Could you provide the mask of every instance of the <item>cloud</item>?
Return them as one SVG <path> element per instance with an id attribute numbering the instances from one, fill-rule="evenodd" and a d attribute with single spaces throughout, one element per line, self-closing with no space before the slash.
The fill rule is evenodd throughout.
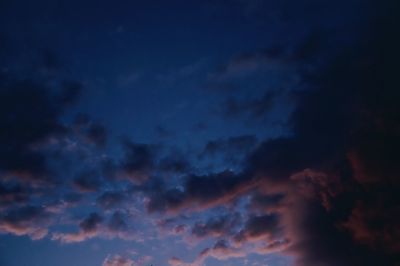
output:
<path id="1" fill-rule="evenodd" d="M 134 265 L 134 261 L 129 258 L 120 256 L 121 255 L 109 255 L 104 261 L 102 265 L 105 266 L 132 266 Z"/>
<path id="2" fill-rule="evenodd" d="M 124 193 L 123 192 L 115 191 L 106 191 L 101 195 L 97 198 L 96 203 L 104 209 L 111 209 L 121 207 L 123 204 L 127 199 Z"/>
<path id="3" fill-rule="evenodd" d="M 271 69 L 278 68 L 287 67 L 287 64 L 283 64 L 282 60 L 285 52 L 282 46 L 271 46 L 270 48 L 260 51 L 253 53 L 248 53 L 242 54 L 233 58 L 227 63 L 219 68 L 217 72 L 210 75 L 209 77 L 210 81 L 215 82 L 220 82 L 225 80 L 248 77 L 258 71 L 264 72 Z"/>
<path id="4" fill-rule="evenodd" d="M 209 257 L 219 260 L 227 260 L 233 258 L 242 258 L 247 256 L 249 254 L 245 250 L 241 249 L 236 249 L 232 247 L 224 240 L 218 240 L 213 247 L 202 250 L 193 262 L 184 262 L 178 258 L 174 257 L 169 260 L 169 264 L 172 266 L 199 266 L 204 265 L 204 263 Z"/>
<path id="5" fill-rule="evenodd" d="M 194 236 L 198 238 L 222 237 L 230 235 L 235 227 L 240 223 L 241 219 L 240 214 L 236 213 L 232 214 L 218 217 L 213 217 L 204 223 L 197 222 L 192 228 L 191 233 Z"/>
<path id="6" fill-rule="evenodd" d="M 161 139 L 172 137 L 175 135 L 174 132 L 173 132 L 167 128 L 163 126 L 157 125 L 159 126 L 156 126 L 154 130 L 158 137 L 163 138 Z"/>
<path id="7" fill-rule="evenodd" d="M 97 173 L 92 171 L 81 173 L 73 180 L 73 185 L 81 192 L 92 192 L 96 191 L 100 188 L 102 184 L 100 179 Z"/>
<path id="8" fill-rule="evenodd" d="M 169 265 L 174 266 L 182 266 L 186 264 L 180 259 L 175 257 L 173 257 L 168 260 Z"/>
<path id="9" fill-rule="evenodd" d="M 214 158 L 220 156 L 224 157 L 227 162 L 236 161 L 235 158 L 243 158 L 248 153 L 256 146 L 257 142 L 257 138 L 252 135 L 243 135 L 241 136 L 232 137 L 225 139 L 219 139 L 208 141 L 200 155 L 200 158 Z"/>
<path id="10" fill-rule="evenodd" d="M 2 179 L 14 177 L 18 177 L 21 180 L 33 182 L 44 182 L 49 180 L 50 175 L 46 160 L 46 157 L 42 151 L 36 147 L 50 138 L 65 133 L 66 129 L 59 121 L 60 117 L 71 104 L 76 101 L 81 87 L 79 83 L 71 82 L 63 82 L 57 87 L 49 89 L 46 83 L 32 80 L 17 80 L 11 77 L 0 76 L 0 119 L 1 127 L 5 129 L 0 134 L 0 148 L 2 152 L 0 156 L 0 168 Z M 25 134 L 28 130 L 29 134 Z"/>
<path id="11" fill-rule="evenodd" d="M 101 147 L 105 146 L 107 139 L 107 133 L 106 129 L 103 125 L 99 124 L 91 124 L 87 130 L 87 134 L 86 136 L 88 141 L 93 143 L 100 147 Z"/>
<path id="12" fill-rule="evenodd" d="M 396 115 L 400 113 L 398 101 L 399 97 L 398 82 L 394 70 L 399 58 L 398 49 L 393 45 L 399 42 L 393 38 L 395 17 L 392 9 L 399 6 L 389 1 L 375 6 L 379 10 L 375 28 L 349 46 L 339 46 L 332 50 L 302 49 L 295 60 L 311 62 L 324 58 L 323 63 L 318 62 L 318 69 L 301 69 L 302 89 L 294 93 L 297 105 L 289 121 L 290 135 L 264 141 L 249 156 L 243 173 L 229 179 L 238 181 L 218 187 L 215 183 L 219 175 L 187 179 L 183 184 L 181 205 L 206 208 L 211 208 L 222 202 L 227 203 L 226 199 L 233 200 L 254 193 L 250 203 L 256 215 L 250 213 L 244 228 L 236 237 L 236 241 L 247 244 L 265 238 L 267 243 L 247 252 L 283 252 L 294 257 L 294 266 L 311 265 L 395 265 L 399 263 L 398 253 L 399 245 L 395 239 L 398 235 L 396 214 L 399 183 L 396 177 L 399 171 L 398 156 L 400 135 Z M 221 254 L 211 248 L 203 251 L 198 257 L 216 254 Z M 311 48 L 318 44 L 324 35 L 320 35 L 316 40 L 309 40 Z M 245 184 L 252 184 L 258 184 L 236 193 L 237 189 Z M 210 189 L 203 194 L 203 187 Z"/>
<path id="13" fill-rule="evenodd" d="M 53 240 L 58 240 L 64 243 L 68 243 L 81 242 L 94 237 L 98 235 L 98 231 L 101 223 L 103 222 L 104 218 L 97 213 L 93 212 L 87 217 L 79 223 L 79 225 L 80 231 L 76 233 L 54 233 L 52 237 Z"/>
<path id="14" fill-rule="evenodd" d="M 189 80 L 187 79 L 192 78 L 203 69 L 207 62 L 204 58 L 192 63 L 177 68 L 173 69 L 172 69 L 164 73 L 161 73 L 156 76 L 156 78 L 161 84 L 165 85 L 165 84 L 169 85 L 177 83 L 184 80 Z"/>
<path id="15" fill-rule="evenodd" d="M 171 154 L 168 154 L 164 157 L 159 160 L 156 169 L 160 171 L 160 172 L 175 173 L 186 173 L 191 171 L 192 167 L 192 166 L 188 159 L 184 155 L 177 151 L 172 151 Z"/>
<path id="16" fill-rule="evenodd" d="M 392 226 L 392 220 L 381 214 L 393 212 L 394 206 L 391 202 L 397 197 L 388 186 L 398 186 L 398 182 L 393 180 L 393 174 L 398 171 L 393 161 L 399 142 L 392 137 L 399 132 L 393 127 L 392 112 L 398 112 L 390 99 L 398 94 L 393 83 L 389 82 L 382 89 L 378 82 L 383 76 L 387 80 L 393 77 L 377 69 L 389 67 L 391 62 L 381 63 L 375 45 L 368 45 L 357 44 L 358 52 L 345 51 L 324 67 L 307 76 L 306 82 L 310 89 L 299 94 L 298 105 L 291 119 L 293 137 L 265 142 L 253 155 L 250 162 L 256 173 L 263 175 L 266 183 L 273 181 L 286 186 L 289 204 L 281 210 L 283 217 L 282 222 L 292 243 L 287 251 L 296 253 L 296 265 L 374 265 L 384 262 L 389 265 L 398 261 L 394 255 L 396 246 L 390 237 L 375 237 L 379 235 L 397 235 L 396 230 Z M 344 230 L 342 226 L 351 232 L 352 237 Z M 370 65 L 361 62 L 371 61 Z M 383 138 L 388 145 L 382 143 Z M 374 183 L 374 189 L 369 185 Z M 385 207 L 380 202 L 386 202 Z M 271 190 L 266 186 L 265 191 Z M 358 150 L 356 155 L 353 150 Z"/>
<path id="17" fill-rule="evenodd" d="M 95 213 L 91 213 L 87 218 L 82 221 L 79 225 L 83 232 L 92 232 L 96 230 L 98 226 L 103 220 L 103 219 L 99 214 Z"/>
<path id="18" fill-rule="evenodd" d="M 265 195 L 261 193 L 256 193 L 251 196 L 251 198 L 248 207 L 252 210 L 256 212 L 265 212 L 269 213 L 274 212 L 279 212 L 280 208 L 284 207 L 285 197 L 286 195 L 281 193 L 277 194 L 272 194 Z"/>
<path id="19" fill-rule="evenodd" d="M 347 221 L 344 222 L 340 225 L 345 229 L 349 230 L 355 242 L 363 244 L 368 246 L 372 249 L 384 249 L 388 251 L 388 253 L 394 253 L 399 252 L 400 246 L 397 240 L 400 232 L 397 227 L 399 220 L 396 215 L 397 207 L 388 202 L 392 200 L 391 198 L 392 192 L 387 196 L 381 196 L 378 201 L 374 201 L 367 207 L 365 201 L 358 201 L 353 209 Z"/>
<path id="20" fill-rule="evenodd" d="M 12 209 L 0 216 L 0 233 L 9 233 L 20 236 L 26 235 L 30 237 L 34 240 L 41 239 L 47 235 L 48 231 L 47 227 L 51 224 L 51 215 L 44 209 L 40 207 L 32 206 L 26 206 Z"/>
<path id="21" fill-rule="evenodd" d="M 107 129 L 85 117 L 78 117 L 74 125 L 68 126 L 61 119 L 70 106 L 77 100 L 81 88 L 78 82 L 59 82 L 53 87 L 49 83 L 36 80 L 19 80 L 0 74 L 0 135 L 0 208 L 0 232 L 40 239 L 45 237 L 54 224 L 53 215 L 58 214 L 81 199 L 90 204 L 95 198 L 99 210 L 78 221 L 72 221 L 79 228 L 74 232 L 52 232 L 52 239 L 66 243 L 80 242 L 96 237 L 109 238 L 134 239 L 133 223 L 130 214 L 122 210 L 131 199 L 126 191 L 136 192 L 135 196 L 142 197 L 149 213 L 166 217 L 193 213 L 192 220 L 175 219 L 170 226 L 177 233 L 217 242 L 212 247 L 203 250 L 192 264 L 172 257 L 170 265 L 200 265 L 209 257 L 221 260 L 244 257 L 250 254 L 268 254 L 272 252 L 281 252 L 294 257 L 295 266 L 312 265 L 397 265 L 399 248 L 398 211 L 400 130 L 398 124 L 400 110 L 398 69 L 400 41 L 396 38 L 397 4 L 384 1 L 376 6 L 376 13 L 367 28 L 357 28 L 357 35 L 341 34 L 342 26 L 334 29 L 344 41 L 334 42 L 337 36 L 305 28 L 305 37 L 288 45 L 235 57 L 209 79 L 219 85 L 230 85 L 231 80 L 240 81 L 238 86 L 249 85 L 246 80 L 261 74 L 263 82 L 270 77 L 266 73 L 272 70 L 291 75 L 295 71 L 297 87 L 290 92 L 297 105 L 288 122 L 288 134 L 263 141 L 258 145 L 252 136 L 212 140 L 205 147 L 204 156 L 211 157 L 215 154 L 239 154 L 245 157 L 242 171 L 228 171 L 197 173 L 185 156 L 161 156 L 154 145 L 127 141 L 123 143 L 124 153 L 121 161 L 110 159 L 106 168 L 112 176 L 123 177 L 135 183 L 125 191 L 117 190 L 126 185 L 126 180 L 112 180 L 112 186 L 103 186 L 104 179 L 81 168 L 59 173 L 52 172 L 57 156 L 49 156 L 43 144 L 63 137 L 78 147 L 76 137 L 90 146 L 103 147 L 107 144 Z M 229 112 L 234 115 L 242 113 L 264 118 L 275 104 L 277 95 L 269 90 L 264 96 L 250 101 L 239 101 L 234 98 L 226 105 Z M 299 13 L 297 6 L 308 10 L 299 17 L 325 15 L 331 11 L 321 10 L 316 1 L 308 1 L 304 7 L 301 1 L 291 6 L 289 14 Z M 81 192 L 91 192 L 95 194 L 68 199 L 60 197 L 69 191 L 61 179 L 52 182 L 58 174 L 75 177 L 71 182 Z M 108 256 L 103 265 L 132 265 L 134 261 L 118 256 Z M 57 68 L 57 63 L 47 57 L 47 68 Z M 20 206 L 31 199 L 40 206 Z M 73 130 L 78 132 L 74 138 L 65 138 Z M 190 76 L 194 69 L 189 68 L 181 73 Z M 220 209 L 231 213 L 221 217 Z M 47 189 L 43 188 L 42 183 L 51 183 Z M 344 0 L 335 8 L 344 7 Z M 63 166 L 69 162 L 57 162 Z"/>
<path id="22" fill-rule="evenodd" d="M 105 217 L 95 212 L 91 213 L 79 223 L 79 231 L 77 232 L 68 233 L 54 232 L 52 235 L 52 240 L 56 240 L 68 244 L 72 243 L 81 242 L 97 237 L 109 239 L 117 238 L 127 240 L 132 240 L 136 238 L 136 235 L 131 224 L 127 222 L 130 217 L 126 214 L 121 211 L 114 211 L 110 217 Z"/>
<path id="23" fill-rule="evenodd" d="M 277 214 L 265 214 L 265 215 L 249 217 L 244 227 L 238 234 L 234 236 L 234 241 L 237 243 L 247 242 L 252 241 L 256 241 L 262 239 L 270 240 L 275 238 L 275 236 L 279 234 L 281 230 L 279 227 L 279 222 Z"/>
<path id="24" fill-rule="evenodd" d="M 17 184 L 4 184 L 0 183 L 0 208 L 9 206 L 13 204 L 24 203 L 28 201 L 30 197 L 30 193 L 29 189 L 21 185 Z"/>
<path id="25" fill-rule="evenodd" d="M 73 122 L 72 126 L 75 132 L 80 138 L 84 142 L 89 144 L 93 144 L 100 148 L 104 148 L 107 142 L 108 134 L 107 130 L 104 125 L 97 123 L 93 122 L 88 115 L 80 113 L 76 115 L 76 116 Z"/>
<path id="26" fill-rule="evenodd" d="M 246 115 L 252 118 L 260 118 L 264 117 L 272 110 L 276 103 L 276 100 L 278 96 L 275 91 L 268 91 L 260 98 L 258 97 L 257 99 L 244 101 L 240 101 L 233 98 L 229 98 L 223 103 L 222 108 L 222 112 L 225 117 L 231 118 L 240 115 Z"/>
<path id="27" fill-rule="evenodd" d="M 161 186 L 160 190 L 154 193 L 150 193 L 147 207 L 150 212 L 160 211 L 161 212 L 167 211 L 176 213 L 178 211 L 184 209 L 189 209 L 193 211 L 197 210 L 197 211 L 226 203 L 238 197 L 255 186 L 257 181 L 252 179 L 247 179 L 248 177 L 244 174 L 240 176 L 229 171 L 225 171 L 214 174 L 204 175 L 189 175 L 184 178 L 183 189 L 177 188 L 165 188 Z"/>
<path id="28" fill-rule="evenodd" d="M 113 231 L 114 232 L 128 231 L 129 227 L 122 212 L 118 211 L 115 211 L 117 212 L 114 212 L 110 219 L 108 226 L 109 230 Z"/>
<path id="29" fill-rule="evenodd" d="M 125 151 L 125 156 L 121 164 L 120 170 L 122 176 L 136 182 L 142 182 L 148 178 L 155 165 L 156 155 L 156 150 L 153 145 L 134 143 L 128 140 L 123 143 Z"/>
<path id="30" fill-rule="evenodd" d="M 239 258 L 247 256 L 247 252 L 245 250 L 241 249 L 237 249 L 230 247 L 228 243 L 224 240 L 218 240 L 212 248 L 209 248 L 202 251 L 196 261 L 196 263 L 200 263 L 200 262 L 205 260 L 205 258 L 209 257 L 213 257 L 219 260 L 226 260 L 232 258 Z"/>

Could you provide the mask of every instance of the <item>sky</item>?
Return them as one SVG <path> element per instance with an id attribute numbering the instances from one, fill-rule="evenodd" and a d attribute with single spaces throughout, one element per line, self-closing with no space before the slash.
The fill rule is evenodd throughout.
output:
<path id="1" fill-rule="evenodd" d="M 400 92 L 398 69 L 400 40 L 398 32 L 399 1 L 347 0 L 256 0 L 150 1 L 0 0 L 0 266 L 350 266 L 400 265 L 400 202 L 398 197 L 400 189 Z"/>

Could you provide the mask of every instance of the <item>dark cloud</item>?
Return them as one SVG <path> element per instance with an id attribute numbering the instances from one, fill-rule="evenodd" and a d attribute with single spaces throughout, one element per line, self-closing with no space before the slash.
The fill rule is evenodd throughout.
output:
<path id="1" fill-rule="evenodd" d="M 9 233 L 14 234 L 19 236 L 23 235 L 27 235 L 34 239 L 40 239 L 46 236 L 48 231 L 47 227 L 49 226 L 50 222 L 51 216 L 44 208 L 30 205 L 13 209 L 12 209 L 0 216 L 0 233 Z"/>
<path id="2" fill-rule="evenodd" d="M 176 211 L 181 208 L 182 208 L 185 202 L 185 193 L 180 190 L 176 188 L 172 188 L 170 189 L 163 189 L 160 191 L 155 190 L 150 192 L 150 200 L 147 206 L 147 210 L 150 212 L 162 211 Z"/>
<path id="3" fill-rule="evenodd" d="M 107 132 L 106 128 L 102 125 L 98 124 L 91 124 L 87 131 L 87 136 L 88 140 L 92 142 L 100 147 L 102 147 L 106 144 L 107 138 Z"/>
<path id="4" fill-rule="evenodd" d="M 202 153 L 203 156 L 212 156 L 221 153 L 237 153 L 241 154 L 250 151 L 255 145 L 257 141 L 256 137 L 252 135 L 244 135 L 242 136 L 233 137 L 226 139 L 221 139 L 209 141 L 206 145 Z"/>
<path id="5" fill-rule="evenodd" d="M 106 145 L 108 136 L 108 132 L 104 125 L 97 123 L 93 122 L 88 115 L 80 113 L 75 116 L 73 123 L 73 127 L 77 134 L 83 141 L 87 143 L 96 145 L 98 147 L 102 148 Z"/>
<path id="6" fill-rule="evenodd" d="M 1 88 L 0 93 L 0 120 L 1 126 L 6 130 L 2 130 L 0 134 L 0 148 L 2 151 L 0 157 L 0 168 L 3 178 L 10 176 L 16 176 L 23 179 L 38 180 L 45 180 L 50 178 L 45 156 L 36 146 L 53 136 L 65 133 L 65 127 L 58 120 L 68 106 L 75 101 L 81 87 L 77 84 L 62 84 L 59 89 L 49 89 L 46 84 L 30 80 L 15 80 L 11 78 L 1 77 L 0 84 Z"/>
<path id="7" fill-rule="evenodd" d="M 81 242 L 94 237 L 100 234 L 101 226 L 104 221 L 104 217 L 96 212 L 92 212 L 85 218 L 79 223 L 79 232 L 73 233 L 53 233 L 52 240 L 56 240 L 60 241 L 64 243 L 70 243 Z"/>
<path id="8" fill-rule="evenodd" d="M 124 192 L 114 191 L 107 191 L 98 197 L 96 201 L 98 205 L 105 209 L 110 209 L 117 208 L 121 207 L 123 203 L 127 200 L 127 198 Z"/>
<path id="9" fill-rule="evenodd" d="M 70 105 L 75 102 L 78 98 L 82 90 L 82 87 L 81 83 L 75 81 L 71 81 L 63 80 L 61 83 L 62 93 L 58 95 L 56 99 L 62 104 L 60 107 L 64 107 Z"/>
<path id="10" fill-rule="evenodd" d="M 264 117 L 271 111 L 274 106 L 276 98 L 277 97 L 276 92 L 272 91 L 267 91 L 261 98 L 247 101 L 237 100 L 233 98 L 229 98 L 223 105 L 223 111 L 222 109 L 223 114 L 227 117 L 234 117 L 240 115 L 247 115 L 253 118 L 257 118 Z"/>
<path id="11" fill-rule="evenodd" d="M 397 230 L 394 225 L 398 223 L 395 213 L 398 209 L 398 195 L 399 183 L 396 177 L 399 171 L 398 156 L 400 133 L 398 125 L 399 103 L 398 79 L 395 74 L 396 65 L 400 58 L 398 50 L 399 38 L 394 33 L 397 20 L 394 16 L 400 5 L 391 0 L 374 6 L 375 10 L 366 28 L 359 28 L 362 39 L 353 39 L 346 45 L 339 44 L 334 48 L 325 46 L 330 38 L 323 33 L 312 36 L 294 51 L 291 58 L 304 64 L 313 63 L 315 68 L 302 67 L 300 71 L 301 79 L 301 90 L 294 92 L 297 105 L 289 121 L 290 132 L 288 136 L 265 141 L 248 158 L 245 178 L 234 185 L 219 189 L 214 178 L 194 178 L 187 181 L 183 191 L 204 203 L 221 201 L 228 195 L 239 197 L 244 194 L 233 193 L 237 185 L 256 178 L 260 195 L 252 198 L 251 204 L 259 214 L 250 217 L 243 230 L 235 237 L 238 242 L 266 237 L 270 240 L 267 249 L 281 245 L 287 254 L 295 255 L 294 265 L 399 265 Z M 204 250 L 200 257 L 211 253 L 211 248 Z M 203 187 L 209 188 L 203 199 Z"/>
<path id="12" fill-rule="evenodd" d="M 64 195 L 63 200 L 67 203 L 72 204 L 76 204 L 82 200 L 82 198 L 81 194 L 77 193 L 75 193 L 71 192 L 73 193 L 68 193 Z"/>
<path id="13" fill-rule="evenodd" d="M 172 188 L 166 189 L 161 185 L 158 191 L 150 194 L 150 200 L 148 206 L 148 211 L 170 211 L 175 212 L 187 208 L 194 210 L 199 210 L 223 204 L 231 201 L 255 186 L 256 182 L 252 179 L 248 180 L 246 175 L 238 175 L 228 171 L 218 173 L 200 176 L 201 175 L 191 175 L 184 177 L 183 188 Z"/>
<path id="14" fill-rule="evenodd" d="M 400 136 L 393 115 L 400 112 L 391 99 L 398 99 L 397 81 L 393 79 L 391 69 L 394 65 L 394 58 L 398 58 L 398 53 L 394 49 L 388 54 L 379 48 L 383 43 L 390 44 L 388 32 L 390 26 L 368 43 L 358 43 L 349 50 L 345 49 L 320 69 L 304 74 L 304 82 L 308 89 L 298 94 L 298 105 L 291 118 L 293 137 L 283 138 L 265 142 L 251 157 L 250 166 L 259 174 L 263 175 L 267 184 L 273 180 L 289 188 L 293 185 L 303 200 L 296 199 L 303 203 L 285 207 L 286 223 L 292 243 L 290 250 L 296 254 L 296 265 L 375 265 L 381 263 L 394 266 L 399 260 L 395 253 L 397 246 L 391 237 L 376 237 L 397 234 L 392 225 L 393 218 L 389 219 L 382 213 L 392 213 L 396 208 L 397 195 L 388 186 L 398 187 L 398 182 L 392 177 L 398 172 L 394 150 L 398 149 L 398 141 L 393 136 Z M 321 170 L 323 174 L 303 173 L 306 168 Z M 296 172 L 302 172 L 301 177 Z M 291 176 L 291 182 L 286 180 Z"/>
<path id="15" fill-rule="evenodd" d="M 214 217 L 210 219 L 204 223 L 199 222 L 194 225 L 191 232 L 194 236 L 198 238 L 217 237 L 224 237 L 232 234 L 233 230 L 240 224 L 241 220 L 240 214 L 236 213 L 235 214 L 227 215 L 219 217 Z"/>
<path id="16" fill-rule="evenodd" d="M 55 52 L 50 49 L 44 49 L 42 55 L 43 53 L 42 60 L 42 64 L 44 68 L 47 72 L 54 72 L 56 73 L 62 70 L 65 66 L 61 59 L 57 56 Z"/>
<path id="17" fill-rule="evenodd" d="M 288 134 L 263 141 L 259 145 L 252 135 L 209 141 L 201 155 L 212 160 L 214 155 L 245 157 L 244 170 L 197 173 L 187 156 L 179 153 L 162 154 L 155 145 L 138 143 L 128 140 L 123 143 L 123 159 L 111 158 L 103 164 L 90 161 L 92 167 L 103 167 L 101 176 L 87 171 L 85 162 L 77 169 L 64 168 L 52 161 L 62 157 L 49 156 L 45 146 L 47 142 L 68 143 L 71 150 L 91 146 L 105 148 L 107 141 L 107 128 L 80 115 L 72 126 L 67 125 L 66 111 L 78 98 L 81 88 L 80 83 L 51 79 L 12 78 L 4 71 L 0 72 L 0 200 L 0 232 L 40 239 L 46 236 L 52 224 L 52 213 L 63 214 L 66 209 L 92 195 L 76 194 L 66 195 L 70 188 L 63 187 L 64 180 L 53 180 L 59 174 L 76 187 L 80 191 L 99 192 L 94 196 L 100 211 L 75 222 L 79 227 L 76 233 L 53 233 L 53 239 L 67 243 L 83 241 L 95 237 L 132 239 L 131 217 L 122 210 L 133 196 L 143 197 L 148 211 L 169 215 L 192 213 L 207 210 L 205 222 L 195 222 L 190 230 L 179 218 L 172 222 L 175 233 L 187 233 L 198 238 L 219 238 L 215 244 L 203 250 L 192 265 L 201 265 L 208 256 L 220 260 L 245 257 L 250 253 L 264 254 L 276 252 L 292 255 L 296 266 L 315 265 L 333 266 L 370 265 L 399 265 L 399 180 L 400 120 L 398 68 L 400 43 L 397 34 L 397 17 L 399 4 L 392 1 L 377 3 L 364 1 L 366 7 L 375 7 L 364 21 L 366 27 L 360 27 L 358 14 L 348 15 L 347 4 L 365 17 L 366 8 L 356 9 L 362 1 L 332 1 L 328 3 L 313 1 L 259 1 L 272 8 L 279 21 L 299 25 L 290 31 L 289 42 L 260 51 L 236 56 L 209 77 L 210 86 L 227 89 L 232 97 L 225 104 L 225 113 L 233 117 L 243 115 L 258 118 L 266 118 L 280 100 L 281 92 L 288 92 L 297 104 L 288 122 Z M 61 65 L 51 54 L 44 54 L 44 72 L 57 72 Z M 116 256 L 105 259 L 104 265 L 132 265 L 133 261 Z M 286 88 L 272 90 L 268 81 L 278 72 L 286 77 L 275 81 Z M 114 186 L 106 187 L 104 175 L 134 180 L 127 190 L 119 190 L 128 182 L 115 178 L 106 179 Z M 257 98 L 248 92 L 261 84 L 266 93 Z M 38 183 L 52 180 L 52 188 L 38 192 Z M 234 213 L 224 216 L 214 216 L 216 206 Z M 41 207 L 28 206 L 20 207 L 32 197 Z M 173 257 L 171 265 L 191 265 Z M 339 26 L 336 21 L 343 12 L 347 14 Z M 158 127 L 159 135 L 169 133 Z M 72 165 L 77 161 L 68 157 Z M 204 130 L 203 124 L 197 130 Z"/>
<path id="18" fill-rule="evenodd" d="M 184 173 L 190 172 L 192 168 L 192 166 L 188 159 L 182 154 L 177 151 L 170 153 L 163 158 L 159 160 L 157 167 L 157 169 L 163 172 Z"/>
<path id="19" fill-rule="evenodd" d="M 278 234 L 280 230 L 279 227 L 278 216 L 273 214 L 268 214 L 266 215 L 249 217 L 249 218 L 246 222 L 245 226 L 234 238 L 234 242 L 245 242 L 250 241 L 253 239 L 258 239 L 262 238 L 273 239 L 273 236 Z"/>
<path id="20" fill-rule="evenodd" d="M 156 163 L 156 148 L 152 145 L 135 143 L 128 141 L 123 142 L 125 154 L 121 167 L 122 174 L 127 178 L 137 182 L 142 182 L 148 178 Z"/>
<path id="21" fill-rule="evenodd" d="M 266 212 L 275 210 L 280 207 L 284 204 L 285 194 L 279 194 L 265 195 L 258 193 L 254 194 L 256 195 L 252 195 L 249 205 L 250 209 L 257 211 Z"/>
<path id="22" fill-rule="evenodd" d="M 229 62 L 224 65 L 220 66 L 218 70 L 209 77 L 210 85 L 211 88 L 217 88 L 224 91 L 238 89 L 238 87 L 231 81 L 250 77 L 254 77 L 255 74 L 263 73 L 264 75 L 269 70 L 276 68 L 281 64 L 287 53 L 285 47 L 281 45 L 275 45 L 265 49 L 250 53 L 244 53 L 238 56 L 233 57 Z"/>
<path id="23" fill-rule="evenodd" d="M 399 236 L 399 231 L 397 227 L 399 220 L 396 214 L 399 210 L 397 205 L 393 204 L 391 196 L 393 192 L 389 192 L 388 196 L 382 195 L 377 199 L 371 200 L 370 198 L 363 201 L 359 201 L 353 209 L 350 216 L 346 222 L 342 224 L 343 228 L 350 231 L 354 240 L 359 243 L 366 245 L 370 248 L 388 250 L 388 253 L 395 253 L 399 252 L 400 248 L 399 244 L 397 240 Z M 371 204 L 370 206 L 366 206 L 365 204 Z"/>
<path id="24" fill-rule="evenodd" d="M 247 185 L 245 180 L 243 176 L 234 174 L 234 173 L 227 171 L 225 172 L 221 172 L 214 175 L 198 176 L 194 175 L 190 176 L 186 179 L 185 186 L 185 192 L 189 200 L 192 200 L 201 205 L 213 205 L 214 202 L 223 199 L 229 201 L 230 196 L 231 197 L 240 195 L 242 190 L 246 189 L 246 185 L 249 186 L 252 184 Z"/>
<path id="25" fill-rule="evenodd" d="M 144 144 L 134 143 L 130 141 L 123 141 L 124 155 L 122 159 L 115 164 L 113 170 L 117 177 L 130 180 L 138 184 L 143 183 L 156 175 L 186 174 L 192 171 L 193 167 L 187 155 L 179 149 L 175 147 L 170 147 L 159 144 Z"/>
<path id="26" fill-rule="evenodd" d="M 30 193 L 29 189 L 19 184 L 4 184 L 0 183 L 0 208 L 6 206 L 6 207 L 12 204 L 14 204 L 23 203 L 28 201 L 30 197 Z"/>
<path id="27" fill-rule="evenodd" d="M 210 257 L 219 260 L 226 260 L 234 258 L 241 258 L 246 257 L 247 253 L 243 250 L 235 248 L 229 245 L 228 241 L 223 239 L 219 239 L 212 247 L 203 249 L 199 254 L 194 261 L 190 263 L 186 263 L 179 259 L 175 257 L 169 261 L 170 265 L 175 266 L 187 266 L 191 265 L 198 266 L 203 265 L 206 259 Z"/>
<path id="28" fill-rule="evenodd" d="M 156 134 L 161 138 L 166 138 L 174 136 L 174 133 L 170 130 L 169 130 L 165 127 L 161 126 L 157 126 L 155 129 Z"/>
<path id="29" fill-rule="evenodd" d="M 317 61 L 319 56 L 324 52 L 326 53 L 327 45 L 328 45 L 329 37 L 327 32 L 319 31 L 313 31 L 306 36 L 303 41 L 300 42 L 299 45 L 294 48 L 288 56 L 289 60 L 292 60 L 298 62 L 304 62 Z M 334 34 L 334 32 L 330 32 L 330 34 Z"/>
<path id="30" fill-rule="evenodd" d="M 92 232 L 96 230 L 99 225 L 99 224 L 103 222 L 103 217 L 102 217 L 97 213 L 93 212 L 79 224 L 79 227 L 85 232 Z"/>
<path id="31" fill-rule="evenodd" d="M 99 178 L 98 173 L 88 171 L 90 172 L 85 172 L 80 174 L 73 180 L 73 184 L 79 191 L 84 192 L 94 192 L 98 190 L 101 186 L 102 185 L 100 177 Z"/>
<path id="32" fill-rule="evenodd" d="M 195 123 L 192 127 L 192 130 L 197 132 L 201 131 L 199 132 L 207 130 L 209 127 L 209 125 L 205 122 L 197 122 L 199 123 Z"/>
<path id="33" fill-rule="evenodd" d="M 124 220 L 126 219 L 123 213 L 119 211 L 115 211 L 117 212 L 114 212 L 109 221 L 108 226 L 109 229 L 114 232 L 121 232 L 128 231 L 128 225 L 126 221 Z"/>
<path id="34" fill-rule="evenodd" d="M 101 238 L 111 239 L 116 238 L 127 240 L 134 240 L 136 237 L 135 233 L 132 228 L 132 227 L 128 222 L 128 215 L 124 213 L 119 211 L 114 211 L 111 216 L 107 218 L 106 213 L 100 214 L 97 212 L 93 212 L 91 213 L 79 223 L 79 231 L 75 232 L 68 233 L 64 233 L 56 232 L 52 234 L 52 240 L 56 240 L 65 243 L 71 243 L 82 242 L 96 237 Z"/>

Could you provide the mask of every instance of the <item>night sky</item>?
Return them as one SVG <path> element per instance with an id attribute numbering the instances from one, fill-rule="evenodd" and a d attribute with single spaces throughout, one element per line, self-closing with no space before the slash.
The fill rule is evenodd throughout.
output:
<path id="1" fill-rule="evenodd" d="M 184 1 L 0 0 L 0 266 L 360 266 L 400 266 L 400 260 L 400 67 L 399 0 L 220 0 Z"/>

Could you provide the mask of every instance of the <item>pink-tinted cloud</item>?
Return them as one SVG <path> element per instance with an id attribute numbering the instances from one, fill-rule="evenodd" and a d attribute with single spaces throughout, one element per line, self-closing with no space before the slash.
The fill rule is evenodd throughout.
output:
<path id="1" fill-rule="evenodd" d="M 134 266 L 134 261 L 129 258 L 118 255 L 109 255 L 104 261 L 102 265 L 103 266 Z"/>

